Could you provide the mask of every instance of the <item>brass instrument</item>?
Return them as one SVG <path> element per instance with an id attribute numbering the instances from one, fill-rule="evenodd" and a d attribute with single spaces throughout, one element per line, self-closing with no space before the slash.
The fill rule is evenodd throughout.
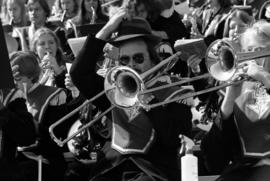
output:
<path id="1" fill-rule="evenodd" d="M 212 43 L 208 48 L 206 54 L 206 64 L 208 71 L 211 75 L 214 78 L 219 81 L 230 81 L 233 77 L 242 67 L 241 63 L 255 59 L 261 58 L 265 57 L 270 56 L 270 50 L 266 48 L 260 51 L 250 52 L 241 52 L 240 49 L 239 44 L 235 43 L 235 41 L 232 41 L 225 39 L 221 40 L 217 40 Z"/>
<path id="2" fill-rule="evenodd" d="M 109 112 L 115 107 L 126 108 L 130 108 L 134 106 L 142 106 L 138 98 L 138 92 L 144 90 L 145 87 L 143 81 L 151 76 L 162 68 L 164 69 L 164 66 L 171 65 L 171 61 L 175 61 L 176 57 L 180 56 L 180 52 L 175 53 L 175 54 L 164 60 L 154 67 L 140 75 L 137 72 L 130 68 L 122 66 L 117 66 L 108 71 L 105 77 L 104 87 L 104 91 L 101 92 L 92 98 L 86 101 L 81 105 L 65 116 L 53 124 L 49 128 L 49 132 L 53 140 L 60 146 L 62 146 L 68 142 L 80 133 L 91 126 L 97 121 L 99 120 Z M 81 127 L 78 131 L 62 141 L 57 138 L 53 132 L 54 129 L 60 124 L 65 121 L 78 112 L 84 107 L 91 103 L 95 100 L 104 95 L 105 93 L 109 99 L 112 103 L 112 106 L 92 120 L 88 123 Z"/>
<path id="3" fill-rule="evenodd" d="M 130 68 L 122 66 L 115 67 L 108 71 L 105 77 L 104 90 L 89 100 L 85 102 L 80 106 L 49 127 L 49 131 L 54 141 L 60 146 L 62 146 L 83 131 L 91 126 L 115 107 L 126 108 L 130 108 L 136 106 L 144 107 L 147 110 L 181 100 L 221 89 L 228 86 L 240 83 L 244 80 L 232 81 L 232 77 L 237 70 L 240 62 L 263 57 L 270 56 L 270 50 L 264 50 L 257 52 L 253 52 L 243 53 L 236 50 L 240 49 L 227 40 L 218 40 L 210 45 L 206 52 L 206 63 L 209 73 L 195 77 L 178 81 L 173 83 L 150 89 L 146 89 L 148 83 L 159 77 L 157 76 L 152 76 L 161 70 L 168 70 L 164 66 L 172 65 L 172 61 L 181 54 L 180 51 L 164 60 L 154 67 L 140 75 L 137 72 Z M 67 119 L 76 113 L 82 108 L 95 100 L 104 94 L 105 93 L 113 105 L 94 119 L 80 128 L 78 131 L 62 141 L 56 138 L 53 132 L 53 129 Z M 225 81 L 225 83 L 220 85 L 196 92 L 189 92 L 180 96 L 180 95 L 170 99 L 150 105 L 151 104 L 146 105 L 141 102 L 139 98 L 141 95 L 183 84 L 202 79 L 213 77 L 219 81 Z M 162 75 L 160 73 L 156 75 Z M 151 79 L 148 77 L 154 77 Z"/>

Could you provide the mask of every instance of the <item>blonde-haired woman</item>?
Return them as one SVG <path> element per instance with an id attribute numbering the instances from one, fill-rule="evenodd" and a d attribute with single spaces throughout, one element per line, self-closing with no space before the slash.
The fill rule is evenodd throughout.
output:
<path id="1" fill-rule="evenodd" d="M 66 70 L 65 62 L 62 51 L 60 46 L 60 42 L 58 38 L 55 33 L 51 30 L 47 28 L 39 28 L 35 33 L 32 40 L 30 48 L 33 52 L 35 52 L 41 61 L 40 63 L 42 67 L 43 71 L 43 76 L 41 80 L 40 81 L 41 84 L 43 84 L 51 86 L 55 86 L 65 88 L 64 82 Z"/>

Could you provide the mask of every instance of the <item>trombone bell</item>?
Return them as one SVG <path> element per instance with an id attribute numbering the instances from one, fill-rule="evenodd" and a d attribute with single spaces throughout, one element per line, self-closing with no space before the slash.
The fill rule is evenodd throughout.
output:
<path id="1" fill-rule="evenodd" d="M 138 97 L 138 93 L 144 90 L 144 84 L 142 79 L 138 73 L 132 69 L 127 67 L 122 66 L 118 66 L 113 68 L 106 74 L 104 85 L 105 92 L 108 98 L 112 104 L 118 107 L 123 108 L 130 108 L 136 105 L 139 105 Z"/>
<path id="2" fill-rule="evenodd" d="M 214 78 L 219 81 L 227 81 L 231 79 L 235 73 L 236 71 L 236 65 L 238 57 L 237 58 L 237 53 L 236 51 L 240 49 L 238 45 L 232 42 L 222 39 L 224 40 L 217 40 L 212 43 L 208 48 L 206 52 L 206 60 L 205 60 L 208 71 L 211 75 Z"/>
<path id="3" fill-rule="evenodd" d="M 239 66 L 240 63 L 248 61 L 255 59 L 262 58 L 270 56 L 270 52 L 269 49 L 264 49 L 260 51 L 248 52 L 241 52 L 240 45 L 232 41 L 224 39 L 220 40 L 217 40 L 212 43 L 208 48 L 206 54 L 206 60 L 205 60 L 207 68 L 212 77 L 219 81 L 228 81 L 232 80 L 232 78 L 239 69 L 242 66 Z"/>

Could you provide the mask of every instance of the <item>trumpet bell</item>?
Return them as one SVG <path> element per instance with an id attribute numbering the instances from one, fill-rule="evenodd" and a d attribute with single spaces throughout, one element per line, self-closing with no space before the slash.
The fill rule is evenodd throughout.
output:
<path id="1" fill-rule="evenodd" d="M 139 104 L 138 98 L 138 94 L 139 92 L 144 90 L 144 85 L 143 81 L 138 73 L 132 69 L 127 67 L 122 66 L 118 66 L 113 68 L 106 74 L 104 85 L 105 92 L 108 98 L 111 102 L 113 104 L 118 107 L 123 108 L 130 108 L 138 104 Z"/>

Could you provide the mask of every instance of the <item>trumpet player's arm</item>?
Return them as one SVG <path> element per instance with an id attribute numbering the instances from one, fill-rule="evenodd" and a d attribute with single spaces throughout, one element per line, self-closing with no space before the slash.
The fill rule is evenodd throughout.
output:
<path id="1" fill-rule="evenodd" d="M 17 98 L 11 102 L 6 106 L 1 105 L 0 114 L 0 127 L 4 129 L 2 130 L 7 130 L 6 133 L 9 138 L 20 146 L 26 146 L 31 144 L 35 142 L 36 138 L 36 132 L 34 123 L 32 115 L 28 112 L 26 107 L 25 100 L 26 99 L 21 98 Z"/>

